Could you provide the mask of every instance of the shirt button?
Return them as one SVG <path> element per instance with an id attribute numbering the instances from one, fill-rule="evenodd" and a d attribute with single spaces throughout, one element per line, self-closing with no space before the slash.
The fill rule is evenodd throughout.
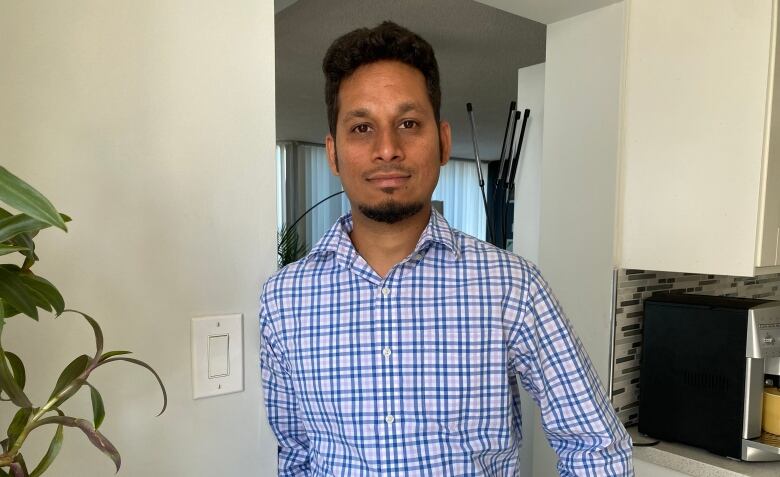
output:
<path id="1" fill-rule="evenodd" d="M 381 292 L 383 296 L 387 297 L 390 293 L 390 289 L 386 287 L 384 288 L 382 288 Z"/>
<path id="2" fill-rule="evenodd" d="M 386 423 L 391 424 L 393 423 L 395 419 L 394 418 L 392 415 L 387 415 L 385 418 Z"/>
<path id="3" fill-rule="evenodd" d="M 385 347 L 383 350 L 383 354 L 385 357 L 389 357 L 392 353 L 390 347 Z"/>
<path id="4" fill-rule="evenodd" d="M 419 254 L 419 253 L 415 255 L 414 259 L 419 261 L 420 260 L 423 258 L 422 254 Z"/>

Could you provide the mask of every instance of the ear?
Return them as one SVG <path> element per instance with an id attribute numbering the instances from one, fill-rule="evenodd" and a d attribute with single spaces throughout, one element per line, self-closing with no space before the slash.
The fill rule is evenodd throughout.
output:
<path id="1" fill-rule="evenodd" d="M 326 150 L 328 159 L 328 163 L 331 171 L 334 176 L 339 176 L 338 160 L 336 152 L 335 140 L 331 134 L 326 135 Z"/>
<path id="2" fill-rule="evenodd" d="M 443 167 L 449 160 L 451 151 L 451 131 L 450 124 L 446 121 L 440 121 L 439 127 L 440 149 L 441 156 L 440 159 L 440 163 Z"/>

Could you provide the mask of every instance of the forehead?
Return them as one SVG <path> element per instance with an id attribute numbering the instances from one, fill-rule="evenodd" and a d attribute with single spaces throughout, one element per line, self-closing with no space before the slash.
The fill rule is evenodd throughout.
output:
<path id="1" fill-rule="evenodd" d="M 361 66 L 341 82 L 338 95 L 339 105 L 339 117 L 353 108 L 370 108 L 391 107 L 397 104 L 414 102 L 419 104 L 419 108 L 433 110 L 428 95 L 425 77 L 419 70 L 402 62 L 391 60 L 383 60 Z"/>

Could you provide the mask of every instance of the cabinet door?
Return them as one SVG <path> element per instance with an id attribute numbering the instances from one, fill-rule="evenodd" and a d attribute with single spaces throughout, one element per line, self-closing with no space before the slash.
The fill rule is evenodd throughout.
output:
<path id="1" fill-rule="evenodd" d="M 777 47 L 778 32 L 777 27 L 777 2 L 775 2 L 775 12 L 773 26 L 772 77 L 770 94 L 771 100 L 767 113 L 767 139 L 766 144 L 767 152 L 764 158 L 763 168 L 761 208 L 759 215 L 759 239 L 757 247 L 756 263 L 758 267 L 779 265 L 780 225 L 780 75 L 777 70 L 780 65 L 780 51 Z"/>
<path id="2" fill-rule="evenodd" d="M 736 275 L 753 275 L 756 263 L 762 162 L 764 155 L 768 84 L 774 0 L 629 0 L 623 119 L 621 201 L 621 266 L 629 268 Z"/>

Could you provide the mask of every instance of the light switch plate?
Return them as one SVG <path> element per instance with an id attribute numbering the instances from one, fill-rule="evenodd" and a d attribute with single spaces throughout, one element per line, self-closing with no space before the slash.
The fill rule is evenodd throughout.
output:
<path id="1" fill-rule="evenodd" d="M 192 318 L 191 324 L 192 378 L 193 398 L 195 399 L 243 391 L 243 331 L 241 314 L 223 315 Z"/>

